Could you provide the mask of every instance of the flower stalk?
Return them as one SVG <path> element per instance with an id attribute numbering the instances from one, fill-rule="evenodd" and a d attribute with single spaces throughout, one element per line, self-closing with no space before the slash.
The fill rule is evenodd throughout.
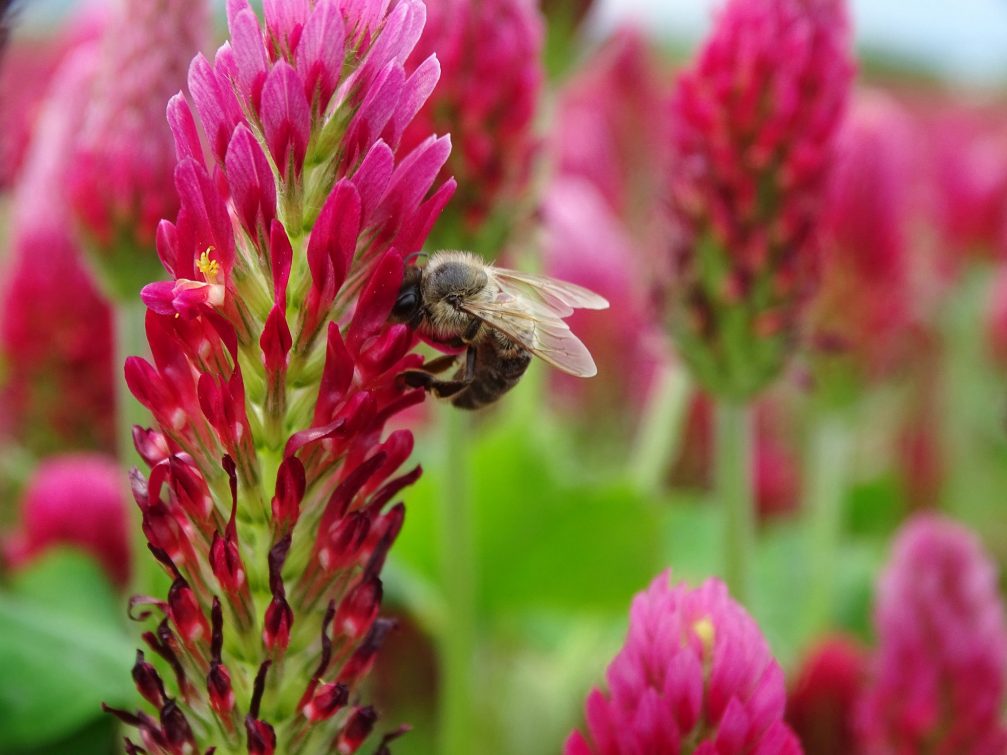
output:
<path id="1" fill-rule="evenodd" d="M 743 604 L 750 599 L 751 574 L 755 540 L 755 511 L 753 459 L 753 422 L 752 409 L 746 404 L 721 399 L 715 405 L 715 442 L 716 446 L 714 478 L 716 495 L 724 510 L 724 568 L 725 580 L 736 599 Z"/>

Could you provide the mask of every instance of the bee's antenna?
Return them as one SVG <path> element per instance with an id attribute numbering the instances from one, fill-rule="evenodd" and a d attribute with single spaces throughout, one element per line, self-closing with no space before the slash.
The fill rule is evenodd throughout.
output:
<path id="1" fill-rule="evenodd" d="M 426 260 L 429 255 L 425 252 L 419 251 L 420 252 L 415 252 L 405 257 L 403 261 L 406 265 L 412 264 L 415 260 L 420 259 Z"/>

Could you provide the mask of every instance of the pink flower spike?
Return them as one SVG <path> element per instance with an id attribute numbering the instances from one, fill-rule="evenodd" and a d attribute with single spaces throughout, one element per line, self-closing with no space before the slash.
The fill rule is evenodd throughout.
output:
<path id="1" fill-rule="evenodd" d="M 703 753 L 728 755 L 766 752 L 778 755 L 802 755 L 796 738 L 783 722 L 785 695 L 782 673 L 753 619 L 730 597 L 720 580 L 710 579 L 697 589 L 670 585 L 670 572 L 664 572 L 643 592 L 634 597 L 626 643 L 607 670 L 608 696 L 596 689 L 587 698 L 586 713 L 589 737 L 573 731 L 565 744 L 564 755 L 627 755 L 631 753 Z"/>
<path id="2" fill-rule="evenodd" d="M 739 400 L 751 398 L 779 375 L 790 356 L 801 325 L 802 305 L 814 290 L 819 260 L 815 232 L 833 163 L 833 151 L 852 77 L 849 28 L 844 0 L 729 0 L 720 12 L 712 32 L 690 68 L 680 76 L 671 103 L 670 209 L 673 222 L 672 274 L 675 308 L 673 325 L 683 357 L 706 390 Z"/>
<path id="3" fill-rule="evenodd" d="M 338 710 L 358 698 L 380 643 L 381 568 L 404 520 L 404 506 L 393 499 L 419 476 L 419 469 L 395 476 L 414 446 L 409 430 L 389 428 L 391 419 L 426 396 L 398 379 L 401 372 L 423 365 L 412 329 L 387 321 L 404 276 L 404 255 L 423 248 L 431 225 L 454 188 L 453 181 L 437 181 L 451 143 L 430 133 L 412 153 L 397 141 L 433 85 L 437 67 L 429 63 L 411 77 L 402 70 L 422 27 L 423 9 L 418 0 L 268 0 L 263 24 L 244 0 L 228 0 L 229 38 L 211 63 L 199 54 L 189 68 L 191 106 L 179 95 L 167 112 L 176 141 L 178 212 L 157 227 L 157 252 L 170 278 L 143 287 L 151 362 L 133 357 L 124 366 L 129 389 L 153 413 L 156 427 L 133 434 L 150 471 L 131 475 L 151 551 L 175 581 L 167 601 L 155 601 L 142 619 L 166 613 L 151 644 L 177 671 L 161 712 L 180 748 L 201 752 L 243 741 L 250 753 L 275 753 L 328 742 L 347 753 L 362 747 L 377 718 L 371 707 Z M 125 713 L 151 751 L 170 751 L 158 722 Z M 315 670 L 298 706 L 287 706 L 281 694 L 304 663 Z M 303 640 L 322 635 L 322 658 Z M 323 678 L 337 661 L 346 678 Z"/>
<path id="4" fill-rule="evenodd" d="M 428 4 L 426 27 L 406 65 L 407 72 L 418 72 L 423 79 L 433 74 L 431 55 L 436 54 L 440 71 L 440 82 L 423 105 L 412 125 L 404 129 L 396 122 L 393 134 L 403 132 L 403 146 L 410 149 L 424 142 L 430 134 L 451 132 L 455 147 L 453 159 L 445 170 L 458 178 L 461 191 L 451 212 L 458 214 L 455 222 L 472 236 L 494 212 L 513 214 L 530 179 L 539 143 L 533 128 L 536 107 L 545 77 L 541 59 L 544 41 L 544 23 L 534 0 L 449 0 Z"/>
<path id="5" fill-rule="evenodd" d="M 4 561 L 16 568 L 24 566 L 51 548 L 65 546 L 82 549 L 98 561 L 116 586 L 125 587 L 130 575 L 132 559 L 128 533 L 129 524 L 120 471 L 113 459 L 95 454 L 73 454 L 53 457 L 40 465 L 29 482 L 20 506 L 19 521 L 14 531 L 3 543 Z"/>
<path id="6" fill-rule="evenodd" d="M 975 755 L 994 755 L 1007 751 L 1007 729 L 1001 715 L 1007 695 L 1007 624 L 997 586 L 997 568 L 973 533 L 953 521 L 933 515 L 920 515 L 906 523 L 896 537 L 890 561 L 879 582 L 874 615 L 879 646 L 872 661 L 870 680 L 858 708 L 858 730 L 860 745 L 866 753 L 965 752 Z"/>

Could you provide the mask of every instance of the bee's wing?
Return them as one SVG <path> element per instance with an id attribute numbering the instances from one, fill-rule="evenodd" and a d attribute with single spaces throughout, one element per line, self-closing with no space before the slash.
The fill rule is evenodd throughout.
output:
<path id="1" fill-rule="evenodd" d="M 547 277 L 503 268 L 490 267 L 490 271 L 501 289 L 528 298 L 536 298 L 546 305 L 559 317 L 568 317 L 574 309 L 585 309 L 600 310 L 609 308 L 609 302 L 599 295 L 581 286 Z"/>
<path id="2" fill-rule="evenodd" d="M 563 321 L 563 312 L 569 313 L 573 310 L 564 303 L 555 304 L 545 295 L 538 302 L 511 287 L 505 282 L 499 281 L 498 290 L 491 301 L 467 301 L 461 308 L 503 333 L 536 356 L 560 370 L 579 377 L 593 377 L 598 371 L 588 350 Z"/>

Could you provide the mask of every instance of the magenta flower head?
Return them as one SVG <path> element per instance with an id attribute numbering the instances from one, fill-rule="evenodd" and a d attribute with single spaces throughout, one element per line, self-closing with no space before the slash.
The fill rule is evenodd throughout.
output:
<path id="1" fill-rule="evenodd" d="M 799 304 L 813 291 L 817 267 L 816 228 L 852 73 L 846 12 L 842 0 L 730 0 L 720 13 L 711 36 L 693 66 L 681 76 L 672 103 L 671 212 L 676 225 L 672 247 L 676 293 L 673 325 L 682 353 L 700 382 L 715 394 L 741 400 L 755 394 L 779 373 L 793 348 L 799 324 Z"/>
<path id="2" fill-rule="evenodd" d="M 942 245 L 947 253 L 947 272 L 956 273 L 965 260 L 978 258 L 993 259 L 1007 248 L 1007 134 L 1003 127 L 1003 111 L 999 108 L 987 110 L 957 106 L 945 108 L 930 124 L 934 164 L 933 175 L 933 210 Z"/>
<path id="3" fill-rule="evenodd" d="M 932 752 L 992 755 L 1007 752 L 1007 731 L 1002 718 L 1007 680 L 1007 633 L 1003 605 L 997 591 L 997 570 L 974 534 L 954 522 L 932 515 L 921 515 L 907 523 L 897 535 L 889 565 L 879 581 L 875 612 L 877 648 L 868 689 L 860 702 L 858 718 L 862 752 L 873 755 Z"/>
<path id="4" fill-rule="evenodd" d="M 662 207 L 667 180 L 668 122 L 665 105 L 668 94 L 664 74 L 643 33 L 631 26 L 618 30 L 592 58 L 563 87 L 558 97 L 556 117 L 549 145 L 555 156 L 556 172 L 563 177 L 578 176 L 589 180 L 608 202 L 613 213 L 639 241 L 655 245 L 654 235 Z"/>
<path id="5" fill-rule="evenodd" d="M 822 234 L 823 257 L 821 286 L 815 300 L 811 317 L 819 352 L 816 356 L 816 376 L 819 387 L 835 396 L 847 393 L 865 380 L 885 375 L 896 366 L 900 343 L 904 343 L 911 320 L 910 270 L 907 238 L 912 186 L 912 143 L 915 136 L 909 118 L 895 102 L 880 93 L 867 92 L 857 98 L 840 133 L 836 163 L 826 204 Z"/>
<path id="6" fill-rule="evenodd" d="M 154 429 L 135 428 L 136 448 L 151 470 L 132 473 L 132 484 L 151 551 L 173 580 L 166 599 L 142 598 L 160 624 L 145 636 L 148 646 L 170 662 L 175 681 L 163 680 L 138 662 L 138 688 L 155 711 L 115 712 L 138 730 L 148 753 L 246 749 L 250 752 L 356 752 L 375 726 L 376 710 L 360 703 L 358 683 L 368 672 L 392 624 L 380 617 L 382 565 L 403 523 L 405 509 L 393 500 L 420 472 L 398 473 L 414 444 L 408 430 L 385 431 L 390 419 L 425 396 L 397 379 L 402 371 L 422 364 L 411 329 L 388 322 L 403 279 L 405 258 L 419 251 L 455 184 L 435 184 L 451 148 L 448 139 L 431 134 L 407 151 L 400 137 L 436 83 L 439 65 L 432 57 L 407 75 L 405 64 L 424 26 L 422 2 L 266 0 L 263 24 L 245 0 L 230 0 L 227 7 L 230 36 L 211 61 L 197 54 L 187 80 L 193 106 L 177 94 L 167 108 L 179 158 L 174 174 L 181 205 L 175 222 L 162 221 L 157 232 L 158 252 L 171 279 L 143 288 L 152 361 L 131 357 L 124 367 L 129 388 L 155 417 Z"/>
<path id="7" fill-rule="evenodd" d="M 4 540 L 3 553 L 5 561 L 14 568 L 21 567 L 55 546 L 71 546 L 87 552 L 101 564 L 114 584 L 121 588 L 128 582 L 130 573 L 129 518 L 119 465 L 111 458 L 95 454 L 73 454 L 49 458 L 36 469 L 20 503 L 19 521 L 12 535 Z"/>
<path id="8" fill-rule="evenodd" d="M 124 0 L 108 20 L 100 44 L 100 58 L 72 159 L 67 168 L 68 193 L 78 224 L 83 230 L 97 267 L 109 289 L 122 297 L 133 297 L 142 285 L 158 274 L 159 268 L 153 249 L 156 226 L 160 218 L 174 216 L 179 205 L 172 181 L 175 159 L 172 137 L 163 115 L 166 102 L 185 80 L 188 63 L 202 44 L 210 24 L 204 0 Z"/>
<path id="9" fill-rule="evenodd" d="M 787 702 L 787 719 L 799 738 L 806 752 L 816 755 L 849 755 L 856 752 L 854 717 L 855 706 L 866 682 L 867 660 L 866 650 L 852 638 L 838 635 L 824 638 L 808 652 L 801 665 Z"/>
<path id="10" fill-rule="evenodd" d="M 532 127 L 544 76 L 541 60 L 544 33 L 542 20 L 534 0 L 440 0 L 430 3 L 428 23 L 410 62 L 416 68 L 435 53 L 442 67 L 441 80 L 404 137 L 408 147 L 421 143 L 429 133 L 450 131 L 455 148 L 445 173 L 456 176 L 460 188 L 450 210 L 451 220 L 439 226 L 448 237 L 439 240 L 446 248 L 487 246 L 495 254 L 500 248 L 496 237 L 477 244 L 476 239 L 491 216 L 499 215 L 498 222 L 511 223 L 531 176 L 537 140 Z"/>
<path id="11" fill-rule="evenodd" d="M 712 578 L 696 589 L 670 585 L 670 572 L 663 572 L 647 590 L 633 598 L 627 642 L 607 670 L 608 696 L 596 688 L 587 699 L 586 714 L 589 737 L 575 731 L 565 743 L 564 755 L 636 755 L 646 753 L 669 755 L 800 755 L 802 749 L 783 719 L 786 696 L 783 673 L 752 618 L 730 597 L 724 584 Z"/>
<path id="12" fill-rule="evenodd" d="M 55 78 L 37 124 L 36 133 L 16 190 L 12 210 L 11 258 L 6 266 L 0 311 L 0 425 L 31 452 L 41 455 L 72 449 L 115 450 L 115 392 L 111 312 L 84 266 L 71 229 L 70 215 L 61 190 L 64 163 L 70 151 L 93 69 L 93 49 L 85 46 L 71 54 Z"/>

